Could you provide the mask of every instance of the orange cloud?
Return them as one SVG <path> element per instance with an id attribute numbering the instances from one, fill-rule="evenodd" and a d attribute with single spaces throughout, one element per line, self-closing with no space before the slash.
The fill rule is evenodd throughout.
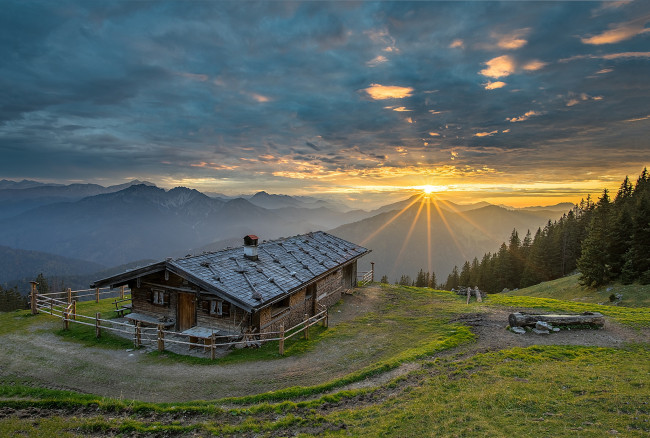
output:
<path id="1" fill-rule="evenodd" d="M 449 48 L 462 48 L 464 47 L 464 43 L 462 39 L 455 39 L 449 46 Z"/>
<path id="2" fill-rule="evenodd" d="M 604 59 L 611 60 L 611 59 L 630 58 L 650 58 L 650 52 L 621 52 L 623 53 L 619 53 L 604 55 L 600 56 Z"/>
<path id="3" fill-rule="evenodd" d="M 256 101 L 260 103 L 269 102 L 270 100 L 271 99 L 267 97 L 259 94 L 253 93 L 251 93 L 250 96 Z"/>
<path id="4" fill-rule="evenodd" d="M 541 69 L 542 68 L 548 64 L 546 63 L 538 60 L 534 60 L 529 62 L 523 66 L 523 69 L 527 71 L 536 71 Z"/>
<path id="5" fill-rule="evenodd" d="M 646 115 L 648 116 L 637 118 L 636 118 L 625 120 L 625 122 L 634 122 L 646 120 L 650 119 L 650 115 Z"/>
<path id="6" fill-rule="evenodd" d="M 365 64 L 371 67 L 375 67 L 379 65 L 380 64 L 387 62 L 388 60 L 385 56 L 379 55 L 374 58 Z"/>
<path id="7" fill-rule="evenodd" d="M 512 122 L 521 122 L 529 119 L 530 117 L 542 115 L 544 113 L 531 110 L 531 111 L 526 112 L 524 115 L 517 117 L 510 118 L 506 118 L 507 121 Z"/>
<path id="8" fill-rule="evenodd" d="M 507 55 L 502 55 L 504 56 L 497 57 L 490 60 L 485 63 L 487 67 L 479 72 L 480 74 L 497 79 L 503 77 L 511 75 L 515 70 L 516 65 L 514 61 L 511 57 Z"/>
<path id="9" fill-rule="evenodd" d="M 507 85 L 505 82 L 500 81 L 496 81 L 494 82 L 488 81 L 487 83 L 483 84 L 485 89 L 488 90 L 496 89 L 501 88 Z"/>
<path id="10" fill-rule="evenodd" d="M 371 84 L 371 86 L 363 90 L 374 100 L 379 100 L 392 99 L 403 98 L 411 96 L 414 90 L 412 87 L 389 86 L 385 86 L 380 84 Z"/>
<path id="11" fill-rule="evenodd" d="M 581 40 L 584 44 L 597 45 L 612 44 L 627 40 L 643 33 L 650 32 L 650 29 L 645 28 L 645 24 L 650 21 L 650 17 L 646 16 L 630 22 L 620 24 L 611 29 L 600 34 L 585 38 L 581 38 Z"/>
<path id="12" fill-rule="evenodd" d="M 516 31 L 510 34 L 501 36 L 498 41 L 497 45 L 503 49 L 512 50 L 520 48 L 527 44 L 527 40 L 522 37 L 526 36 L 530 30 L 529 28 L 524 28 Z"/>
<path id="13" fill-rule="evenodd" d="M 429 135 L 433 137 L 440 136 L 440 134 L 435 132 L 429 132 Z"/>
<path id="14" fill-rule="evenodd" d="M 413 110 L 407 109 L 406 108 L 402 106 L 402 107 L 391 108 L 394 110 L 392 111 L 403 112 L 409 112 Z"/>
<path id="15" fill-rule="evenodd" d="M 497 131 L 499 130 L 493 130 L 495 131 L 487 132 L 481 132 L 474 134 L 474 136 L 479 137 L 491 136 L 499 132 Z"/>
<path id="16" fill-rule="evenodd" d="M 238 168 L 240 166 L 231 166 L 220 164 L 209 162 L 199 162 L 201 163 L 190 164 L 190 166 L 194 167 L 207 168 L 215 170 L 233 170 Z"/>

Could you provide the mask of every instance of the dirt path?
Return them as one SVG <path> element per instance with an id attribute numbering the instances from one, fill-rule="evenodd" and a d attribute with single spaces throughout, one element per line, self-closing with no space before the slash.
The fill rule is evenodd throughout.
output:
<path id="1" fill-rule="evenodd" d="M 251 362 L 223 365 L 196 365 L 181 363 L 152 363 L 143 350 L 129 351 L 92 348 L 66 341 L 50 332 L 59 322 L 44 316 L 39 328 L 45 329 L 37 337 L 32 333 L 18 333 L 0 337 L 0 377 L 17 377 L 30 379 L 36 386 L 57 389 L 67 389 L 110 397 L 160 402 L 211 399 L 260 393 L 297 385 L 315 385 L 348 374 L 361 366 L 344 360 L 349 348 L 364 340 L 334 341 L 324 338 L 316 349 L 297 356 L 259 362 Z M 531 334 L 518 335 L 505 330 L 508 315 L 513 309 L 483 306 L 477 313 L 463 314 L 454 321 L 471 326 L 478 341 L 438 355 L 459 354 L 462 358 L 480 352 L 535 345 L 583 345 L 607 347 L 617 347 L 629 342 L 647 342 L 648 333 L 634 330 L 608 321 L 604 329 L 564 331 L 545 336 Z M 334 309 L 330 315 L 330 327 L 354 319 L 376 309 L 381 304 L 379 287 L 368 287 L 344 298 L 344 304 Z M 377 386 L 420 367 L 419 363 L 407 363 L 392 371 L 367 380 L 349 385 L 346 389 Z"/>
<path id="2" fill-rule="evenodd" d="M 54 389 L 66 389 L 111 397 L 161 402 L 219 398 L 255 394 L 297 385 L 316 385 L 347 374 L 354 370 L 343 358 L 347 353 L 341 341 L 336 342 L 325 339 L 319 343 L 318 349 L 297 356 L 259 362 L 250 362 L 222 365 L 196 365 L 172 362 L 168 364 L 147 360 L 146 350 L 113 350 L 87 347 L 76 343 L 68 342 L 50 332 L 59 325 L 59 321 L 43 316 L 43 322 L 33 329 L 39 331 L 38 336 L 31 333 L 15 333 L 0 337 L 0 377 L 16 377 L 30 379 L 36 386 Z M 379 288 L 365 288 L 350 296 L 345 296 L 343 305 L 337 306 L 330 314 L 329 323 L 332 327 L 374 310 L 379 301 Z"/>

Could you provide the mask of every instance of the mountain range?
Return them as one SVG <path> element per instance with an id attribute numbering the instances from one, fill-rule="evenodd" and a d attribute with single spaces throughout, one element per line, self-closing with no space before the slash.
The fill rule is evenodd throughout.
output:
<path id="1" fill-rule="evenodd" d="M 428 224 L 425 208 L 418 213 L 420 195 L 370 211 L 352 210 L 345 205 L 306 196 L 275 195 L 259 192 L 251 196 L 232 198 L 210 197 L 196 190 L 181 187 L 165 190 L 136 180 L 121 186 L 104 187 L 91 184 L 50 185 L 28 182 L 11 183 L 3 179 L 0 190 L 0 246 L 0 264 L 21 267 L 10 272 L 0 271 L 0 284 L 20 279 L 46 271 L 56 276 L 91 275 L 90 271 L 131 263 L 135 260 L 158 260 L 241 245 L 241 236 L 253 233 L 266 240 L 318 230 L 323 230 L 372 249 L 373 253 L 362 261 L 362 266 L 374 260 L 378 275 L 398 276 L 402 274 L 414 275 L 421 268 L 432 267 L 438 275 L 446 275 L 455 264 L 488 251 L 495 251 L 515 227 L 524 233 L 559 217 L 565 211 L 558 207 L 526 210 L 508 209 L 482 202 L 471 205 L 460 205 L 445 201 L 431 201 Z M 57 268 L 44 268 L 48 254 Z M 431 236 L 432 256 L 428 255 L 429 232 Z M 14 207 L 14 214 L 6 210 Z"/>
<path id="2" fill-rule="evenodd" d="M 369 270 L 371 261 L 375 262 L 376 278 L 387 275 L 392 283 L 404 273 L 414 278 L 419 270 L 434 271 L 442 281 L 455 265 L 461 266 L 464 261 L 476 257 L 480 259 L 485 253 L 497 251 L 502 242 L 507 241 L 513 229 L 517 229 L 522 240 L 529 229 L 533 235 L 538 227 L 543 227 L 551 218 L 555 219 L 562 215 L 545 210 L 545 212 L 512 210 L 494 205 L 481 203 L 477 208 L 467 208 L 447 202 L 431 201 L 427 207 L 428 200 L 423 203 L 411 201 L 399 210 L 391 210 L 357 222 L 338 227 L 330 231 L 334 235 L 372 249 L 373 253 L 360 262 L 359 270 Z"/>

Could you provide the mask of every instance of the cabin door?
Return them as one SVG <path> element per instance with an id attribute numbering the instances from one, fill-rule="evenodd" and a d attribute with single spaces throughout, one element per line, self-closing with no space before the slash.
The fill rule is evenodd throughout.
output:
<path id="1" fill-rule="evenodd" d="M 177 323 L 179 332 L 195 326 L 196 324 L 196 319 L 195 298 L 194 294 L 184 293 L 178 293 Z"/>

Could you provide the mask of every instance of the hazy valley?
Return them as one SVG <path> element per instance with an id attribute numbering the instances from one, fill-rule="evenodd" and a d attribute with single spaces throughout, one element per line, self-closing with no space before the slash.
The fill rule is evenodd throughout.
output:
<path id="1" fill-rule="evenodd" d="M 94 185 L 45 185 L 31 181 L 13 182 L 3 180 L 0 186 L 0 262 L 0 284 L 24 287 L 27 281 L 40 273 L 75 287 L 84 287 L 100 273 L 168 257 L 178 257 L 240 245 L 241 236 L 252 233 L 268 240 L 319 230 L 323 230 L 371 249 L 373 253 L 361 262 L 360 269 L 366 270 L 374 260 L 378 276 L 388 275 L 391 281 L 401 274 L 414 275 L 420 268 L 433 270 L 440 275 L 446 275 L 455 265 L 497 249 L 514 228 L 532 231 L 557 218 L 571 206 L 566 204 L 545 208 L 515 210 L 482 202 L 471 205 L 460 205 L 419 195 L 369 211 L 351 209 L 343 204 L 311 197 L 296 197 L 259 192 L 251 196 L 233 198 L 210 196 L 188 188 L 161 189 L 150 183 L 133 182 L 119 186 L 105 187 Z"/>

